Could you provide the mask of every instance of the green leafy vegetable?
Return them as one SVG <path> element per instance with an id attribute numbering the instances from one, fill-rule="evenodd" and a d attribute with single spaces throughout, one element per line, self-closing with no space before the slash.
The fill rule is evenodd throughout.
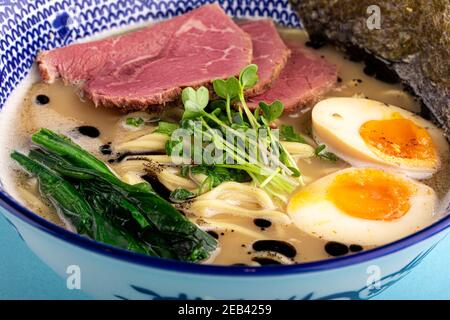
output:
<path id="1" fill-rule="evenodd" d="M 286 141 L 294 142 L 305 143 L 305 141 L 303 137 L 300 134 L 296 133 L 293 127 L 294 126 L 286 125 L 281 125 L 280 128 L 280 136 L 281 140 Z"/>
<path id="2" fill-rule="evenodd" d="M 182 177 L 187 178 L 189 175 L 190 170 L 190 166 L 186 165 L 182 165 L 184 166 L 181 166 L 180 173 Z"/>
<path id="3" fill-rule="evenodd" d="M 226 98 L 233 99 L 237 97 L 238 97 L 240 90 L 240 84 L 238 80 L 234 77 L 231 77 L 226 80 L 219 79 L 213 81 L 213 87 L 216 94 L 220 97 L 224 99 L 228 99 Z"/>
<path id="4" fill-rule="evenodd" d="M 170 199 L 171 201 L 176 203 L 179 202 L 183 202 L 196 196 L 196 195 L 188 190 L 182 188 L 178 188 L 173 191 L 172 191 L 170 195 Z"/>
<path id="5" fill-rule="evenodd" d="M 241 182 L 247 182 L 250 180 L 250 176 L 243 170 L 239 170 L 231 168 L 227 168 L 216 166 L 199 165 L 197 166 L 192 166 L 190 169 L 193 174 L 203 174 L 207 176 L 206 180 L 202 184 L 200 188 L 199 188 L 201 193 L 212 189 L 224 182 L 230 181 Z"/>
<path id="6" fill-rule="evenodd" d="M 209 100 L 209 92 L 206 87 L 202 86 L 196 90 L 190 87 L 186 88 L 182 91 L 182 100 L 185 107 L 185 111 L 183 115 L 183 120 L 197 118 L 195 117 L 201 116 L 204 109 L 207 105 Z"/>
<path id="7" fill-rule="evenodd" d="M 196 90 L 192 88 L 184 88 L 182 96 L 185 109 L 180 126 L 194 133 L 201 133 L 201 136 L 212 142 L 217 150 L 222 151 L 223 156 L 216 157 L 204 154 L 202 147 L 194 144 L 190 147 L 192 162 L 201 166 L 191 168 L 191 172 L 204 173 L 207 177 L 199 189 L 199 193 L 209 190 L 225 181 L 239 181 L 240 177 L 234 173 L 237 172 L 250 178 L 257 185 L 262 187 L 275 196 L 287 199 L 284 195 L 290 193 L 302 182 L 300 172 L 294 159 L 286 150 L 270 127 L 270 123 L 282 115 L 284 107 L 280 101 L 276 101 L 271 104 L 262 103 L 254 115 L 250 110 L 245 100 L 245 90 L 250 88 L 258 82 L 257 65 L 248 65 L 240 74 L 239 79 L 232 77 L 225 80 L 213 80 L 213 87 L 217 96 L 226 100 L 215 100 L 208 103 L 206 89 L 202 87 Z M 168 154 L 173 155 L 174 150 L 182 141 L 172 137 L 165 147 Z M 223 137 L 231 134 L 244 143 L 240 145 L 236 145 Z M 236 101 L 237 111 L 231 110 L 231 101 Z M 262 130 L 267 132 L 267 137 L 257 137 Z M 279 149 L 279 155 L 274 151 Z"/>
<path id="8" fill-rule="evenodd" d="M 165 121 L 160 121 L 158 124 L 158 128 L 153 132 L 157 133 L 160 133 L 165 134 L 169 136 L 171 136 L 174 131 L 179 128 L 179 125 L 175 123 L 163 122 Z"/>
<path id="9" fill-rule="evenodd" d="M 227 114 L 228 120 L 230 123 L 232 122 L 231 103 L 232 100 L 238 97 L 241 91 L 241 86 L 239 80 L 235 77 L 231 77 L 226 80 L 220 79 L 213 81 L 213 87 L 216 94 L 220 97 L 226 100 L 225 109 Z"/>
<path id="10" fill-rule="evenodd" d="M 175 139 L 168 139 L 165 144 L 165 148 L 166 154 L 173 156 L 182 156 L 182 151 L 181 149 L 179 154 L 175 154 L 174 149 L 175 147 L 181 143 L 182 143 L 182 139 L 177 140 Z"/>
<path id="11" fill-rule="evenodd" d="M 268 124 L 269 124 L 280 117 L 282 115 L 284 108 L 283 104 L 278 100 L 276 100 L 271 104 L 269 105 L 264 102 L 260 102 L 259 104 L 259 108 L 263 111 L 264 118 L 266 119 L 267 123 Z"/>
<path id="12" fill-rule="evenodd" d="M 43 164 L 15 151 L 10 156 L 26 170 L 37 178 L 39 183 L 39 188 L 44 198 L 46 199 L 75 226 L 79 233 L 110 245 L 136 252 L 155 256 L 157 255 L 152 248 L 130 234 L 126 230 L 122 230 L 99 214 L 91 206 L 77 189 L 58 174 Z"/>
<path id="13" fill-rule="evenodd" d="M 257 73 L 258 69 L 257 65 L 253 64 L 250 64 L 240 72 L 239 81 L 241 85 L 244 90 L 250 88 L 251 88 L 257 83 L 259 79 Z"/>
<path id="14" fill-rule="evenodd" d="M 217 95 L 222 98 L 226 100 L 226 111 L 229 124 L 233 123 L 231 108 L 231 101 L 237 98 L 242 106 L 242 109 L 248 117 L 249 122 L 253 128 L 257 128 L 258 126 L 256 119 L 253 116 L 248 108 L 244 97 L 244 93 L 245 89 L 251 88 L 257 83 L 258 79 L 257 73 L 258 67 L 254 64 L 250 64 L 240 72 L 239 79 L 235 77 L 231 77 L 226 80 L 222 80 L 220 79 L 213 81 L 213 87 Z"/>
<path id="15" fill-rule="evenodd" d="M 315 150 L 315 155 L 320 158 L 329 161 L 334 162 L 338 160 L 338 157 L 333 153 L 326 151 L 326 147 L 324 144 L 320 144 Z"/>
<path id="16" fill-rule="evenodd" d="M 52 154 L 60 156 L 67 161 L 75 165 L 95 170 L 103 173 L 114 180 L 118 180 L 117 178 L 102 161 L 99 160 L 76 144 L 71 141 L 68 137 L 58 134 L 48 129 L 44 128 L 32 135 L 32 141 L 43 148 L 51 151 Z"/>
<path id="17" fill-rule="evenodd" d="M 32 136 L 32 140 L 42 149 L 31 151 L 29 157 L 14 152 L 11 156 L 28 171 L 37 177 L 40 183 L 42 196 L 47 199 L 76 226 L 77 230 L 99 241 L 136 251 L 153 255 L 188 261 L 196 261 L 207 258 L 216 246 L 216 241 L 189 221 L 169 203 L 156 194 L 148 183 L 128 185 L 116 177 L 104 164 L 67 138 L 47 129 L 43 129 Z"/>
<path id="18" fill-rule="evenodd" d="M 139 117 L 130 117 L 126 119 L 126 124 L 130 126 L 138 127 L 142 125 L 145 121 L 143 118 Z"/>

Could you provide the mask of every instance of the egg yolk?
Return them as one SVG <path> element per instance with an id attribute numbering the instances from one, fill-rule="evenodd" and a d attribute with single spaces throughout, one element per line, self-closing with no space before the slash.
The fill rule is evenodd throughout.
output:
<path id="1" fill-rule="evenodd" d="M 399 118 L 384 120 L 372 120 L 364 123 L 360 128 L 360 134 L 365 143 L 375 148 L 386 155 L 405 159 L 428 160 L 436 159 L 436 154 L 432 139 L 425 129 L 417 125 L 409 119 Z"/>
<path id="2" fill-rule="evenodd" d="M 369 220 L 394 220 L 399 218 L 406 214 L 411 206 L 409 200 L 413 192 L 412 187 L 405 181 L 397 177 L 380 170 L 374 169 L 364 169 L 343 173 L 336 176 L 327 191 L 327 198 L 337 207 L 348 215 Z"/>

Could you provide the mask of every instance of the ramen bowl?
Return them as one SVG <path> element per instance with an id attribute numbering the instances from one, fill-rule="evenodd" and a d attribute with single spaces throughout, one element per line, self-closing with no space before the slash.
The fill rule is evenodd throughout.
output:
<path id="1" fill-rule="evenodd" d="M 34 252 L 57 273 L 68 280 L 68 286 L 78 287 L 95 298 L 115 299 L 366 299 L 375 296 L 405 276 L 426 257 L 429 252 L 446 236 L 450 228 L 450 215 L 416 233 L 394 242 L 374 249 L 347 256 L 321 261 L 284 266 L 224 266 L 193 264 L 155 258 L 129 252 L 96 242 L 66 230 L 45 220 L 24 207 L 3 189 L 0 192 L 0 210 L 30 249 Z M 21 95 L 16 89 L 31 70 L 37 50 L 56 48 L 93 35 L 122 26 L 143 24 L 168 18 L 180 14 L 209 1 L 104 1 L 100 4 L 92 1 L 2 1 L 0 5 L 1 47 L 1 80 L 0 107 L 10 99 L 16 99 Z M 301 22 L 285 0 L 270 1 L 251 2 L 219 1 L 229 15 L 239 18 L 268 16 L 284 26 L 300 28 Z"/>

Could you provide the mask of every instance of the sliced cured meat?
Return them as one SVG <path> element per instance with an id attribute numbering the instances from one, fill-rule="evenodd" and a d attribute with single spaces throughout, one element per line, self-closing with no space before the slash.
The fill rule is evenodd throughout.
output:
<path id="1" fill-rule="evenodd" d="M 306 48 L 302 44 L 290 42 L 286 44 L 291 51 L 290 56 L 285 67 L 276 81 L 274 81 L 270 89 L 259 95 L 249 98 L 249 106 L 254 109 L 261 100 L 271 104 L 274 100 L 279 100 L 284 104 L 286 112 L 294 112 L 300 107 L 316 100 L 324 93 L 332 88 L 336 82 L 337 78 L 337 67 L 312 51 Z"/>
<path id="2" fill-rule="evenodd" d="M 40 53 L 37 60 L 43 81 L 52 82 L 60 76 L 66 83 L 78 84 L 86 96 L 94 101 L 95 105 L 114 106 L 127 110 L 142 109 L 176 100 L 180 95 L 183 87 L 205 85 L 215 78 L 225 78 L 239 74 L 240 70 L 250 63 L 252 58 L 252 43 L 249 35 L 236 25 L 217 4 L 203 6 L 184 15 L 151 26 L 144 29 L 104 40 L 74 45 Z"/>
<path id="3" fill-rule="evenodd" d="M 246 96 L 249 97 L 260 94 L 267 90 L 271 85 L 273 81 L 277 79 L 280 73 L 285 66 L 290 53 L 290 51 L 280 37 L 272 20 L 266 19 L 258 20 L 241 23 L 239 25 L 243 30 L 251 36 L 253 47 L 253 56 L 252 63 L 258 65 L 258 71 L 259 81 L 254 87 L 246 91 Z"/>

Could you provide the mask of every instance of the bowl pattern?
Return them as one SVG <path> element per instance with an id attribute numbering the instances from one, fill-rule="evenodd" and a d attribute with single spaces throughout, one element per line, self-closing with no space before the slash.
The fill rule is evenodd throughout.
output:
<path id="1" fill-rule="evenodd" d="M 60 275 L 67 276 L 67 266 L 75 262 L 84 272 L 83 289 L 94 296 L 103 298 L 136 299 L 272 298 L 293 299 L 356 299 L 369 298 L 381 292 L 406 275 L 424 258 L 445 235 L 449 222 L 447 218 L 443 221 L 405 239 L 378 249 L 328 261 L 279 268 L 219 267 L 186 264 L 141 256 L 103 245 L 70 233 L 44 220 L 21 206 L 3 191 L 0 185 L 0 210 L 30 248 Z M 165 19 L 181 14 L 213 0 L 158 0 L 0 0 L 0 110 L 11 93 L 27 75 L 39 50 L 56 48 L 104 31 L 123 26 Z M 280 24 L 291 27 L 301 27 L 301 23 L 287 0 L 217 0 L 227 13 L 235 17 L 271 17 Z M 368 280 L 374 266 L 382 270 L 375 284 Z"/>
<path id="2" fill-rule="evenodd" d="M 437 242 L 419 254 L 399 270 L 391 274 L 382 277 L 379 281 L 379 286 L 375 286 L 369 285 L 361 287 L 359 290 L 336 292 L 328 295 L 321 296 L 317 296 L 315 292 L 310 292 L 302 296 L 294 295 L 286 298 L 286 300 L 358 300 L 371 298 L 379 294 L 404 277 L 412 271 L 414 267 L 418 265 L 434 248 L 439 243 Z M 175 299 L 180 300 L 201 300 L 203 297 L 192 297 L 185 293 L 181 293 L 177 296 L 162 296 L 153 290 L 134 285 L 130 285 L 130 287 L 145 298 L 153 300 L 171 300 Z M 120 295 L 115 295 L 116 298 L 123 300 L 128 300 L 128 298 Z"/>

